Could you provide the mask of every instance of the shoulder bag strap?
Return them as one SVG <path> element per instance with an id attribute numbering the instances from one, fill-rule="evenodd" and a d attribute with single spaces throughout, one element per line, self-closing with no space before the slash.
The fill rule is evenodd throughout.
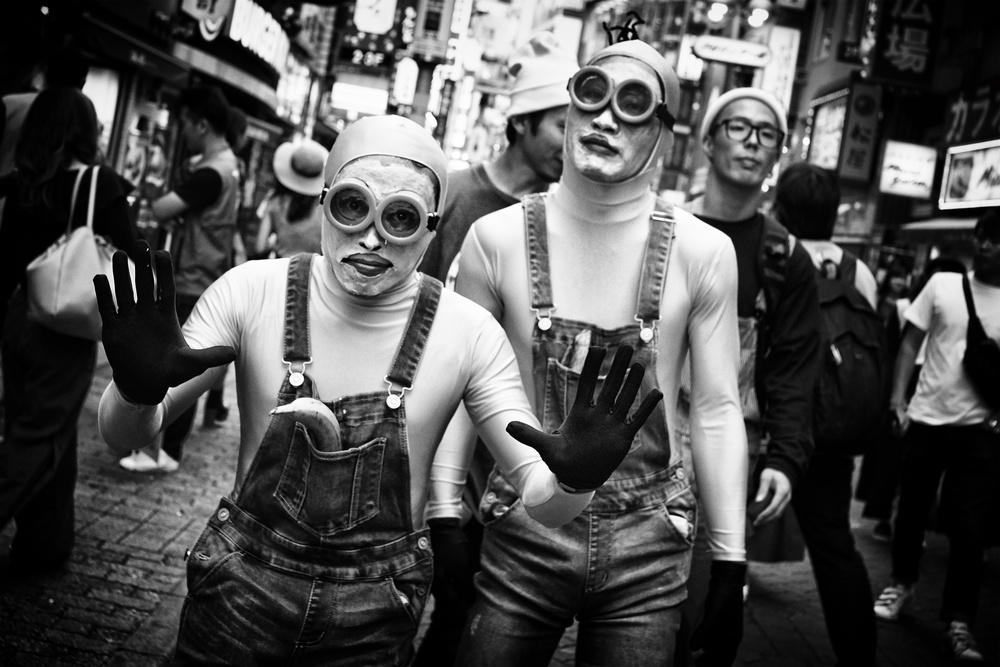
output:
<path id="1" fill-rule="evenodd" d="M 966 273 L 962 273 L 963 290 L 970 320 L 978 320 L 972 295 L 970 282 Z"/>
<path id="2" fill-rule="evenodd" d="M 91 170 L 92 176 L 90 186 L 89 199 L 87 215 L 87 225 L 93 232 L 93 223 L 98 175 L 99 167 L 95 165 Z"/>
<path id="3" fill-rule="evenodd" d="M 77 196 L 80 184 L 84 175 L 87 170 L 85 167 L 78 170 L 71 197 L 71 202 L 68 222 L 66 232 L 69 233 L 72 229 L 75 211 Z"/>

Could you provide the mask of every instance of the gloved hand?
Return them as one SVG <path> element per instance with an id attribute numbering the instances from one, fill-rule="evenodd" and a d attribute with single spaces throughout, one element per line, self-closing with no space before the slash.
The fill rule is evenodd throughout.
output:
<path id="1" fill-rule="evenodd" d="M 198 350 L 190 349 L 183 336 L 176 313 L 173 273 L 169 253 L 159 250 L 155 254 L 157 284 L 154 290 L 150 251 L 147 242 L 138 241 L 136 251 L 136 287 L 137 297 L 133 298 L 126 253 L 117 250 L 112 261 L 118 307 L 116 311 L 109 282 L 105 275 L 94 276 L 94 284 L 103 325 L 102 339 L 116 385 L 132 401 L 150 405 L 160 404 L 169 387 L 179 385 L 213 367 L 230 363 L 236 358 L 236 351 L 227 345 Z"/>
<path id="2" fill-rule="evenodd" d="M 708 593 L 705 604 L 703 619 L 691 638 L 690 645 L 693 650 L 705 649 L 695 663 L 700 667 L 729 667 L 734 662 L 743 632 L 743 588 L 745 581 L 747 566 L 745 562 L 713 561 Z"/>
<path id="3" fill-rule="evenodd" d="M 552 434 L 543 433 L 522 422 L 510 422 L 506 431 L 517 440 L 537 450 L 545 462 L 561 483 L 577 491 L 591 490 L 601 486 L 619 465 L 629 451 L 633 438 L 663 396 L 659 390 L 653 390 L 644 399 L 632 419 L 628 420 L 628 412 L 639 390 L 645 370 L 641 363 L 633 364 L 626 379 L 625 374 L 632 356 L 632 347 L 620 346 L 595 404 L 592 399 L 606 350 L 600 347 L 590 347 L 582 370 L 574 403 L 560 427 Z"/>
<path id="4" fill-rule="evenodd" d="M 434 577 L 431 589 L 436 605 L 460 613 L 463 618 L 472 604 L 475 596 L 473 582 L 474 570 L 467 536 L 460 526 L 460 520 L 456 518 L 429 519 L 430 536 L 434 557 Z"/>

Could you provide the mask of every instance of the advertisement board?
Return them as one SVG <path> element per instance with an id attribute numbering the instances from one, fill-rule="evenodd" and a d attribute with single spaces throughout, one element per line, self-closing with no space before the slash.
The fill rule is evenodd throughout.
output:
<path id="1" fill-rule="evenodd" d="M 890 140 L 886 140 L 883 152 L 882 166 L 879 181 L 879 191 L 884 193 L 923 199 L 931 199 L 937 156 L 937 150 L 932 147 Z"/>
<path id="2" fill-rule="evenodd" d="M 1000 139 L 977 143 L 952 147 L 947 150 L 940 191 L 939 208 L 943 210 L 993 206 L 1000 205 Z"/>

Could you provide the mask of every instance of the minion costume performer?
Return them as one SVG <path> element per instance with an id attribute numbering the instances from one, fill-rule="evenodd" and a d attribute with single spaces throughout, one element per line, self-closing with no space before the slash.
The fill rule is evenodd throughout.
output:
<path id="1" fill-rule="evenodd" d="M 714 555 L 709 610 L 695 639 L 712 664 L 731 664 L 742 634 L 742 586 L 745 570 L 744 524 L 747 452 L 738 388 L 737 265 L 732 243 L 722 234 L 687 213 L 657 200 L 651 187 L 673 142 L 672 125 L 679 101 L 679 81 L 664 59 L 649 45 L 635 40 L 616 43 L 597 52 L 569 82 L 571 100 L 565 133 L 563 174 L 554 189 L 478 220 L 462 246 L 456 289 L 494 314 L 511 340 L 534 411 L 546 428 L 562 420 L 566 393 L 577 383 L 582 349 L 588 345 L 631 346 L 647 366 L 646 389 L 659 388 L 668 397 L 641 429 L 626 458 L 579 517 L 555 530 L 530 521 L 503 471 L 495 469 L 480 506 L 485 526 L 476 594 L 455 663 L 465 666 L 547 666 L 565 629 L 578 620 L 577 665 L 671 665 L 691 558 L 697 509 L 679 447 L 671 443 L 681 365 L 690 352 L 693 373 L 692 456 Z"/>
<path id="2" fill-rule="evenodd" d="M 400 117 L 372 117 L 357 121 L 341 134 L 325 166 L 323 254 L 249 262 L 229 271 L 206 291 L 181 331 L 174 316 L 170 254 L 155 253 L 156 291 L 148 246 L 138 253 L 135 300 L 127 284 L 123 253 L 115 256 L 117 308 L 106 277 L 94 278 L 104 323 L 104 343 L 114 374 L 98 408 L 101 433 L 111 448 L 120 452 L 153 439 L 162 428 L 212 386 L 223 365 L 235 360 L 241 433 L 234 490 L 222 500 L 187 558 L 188 594 L 181 616 L 175 664 L 406 665 L 431 583 L 432 551 L 423 515 L 436 444 L 460 400 L 464 402 L 493 455 L 521 493 L 530 515 L 549 526 L 561 525 L 581 511 L 593 496 L 568 493 L 559 484 L 593 484 L 600 485 L 626 453 L 634 433 L 662 396 L 651 392 L 630 421 L 627 416 L 644 373 L 638 364 L 628 371 L 627 356 L 616 355 L 617 376 L 610 399 L 592 409 L 589 393 L 557 436 L 537 432 L 508 341 L 490 314 L 416 271 L 447 189 L 445 157 L 426 130 Z M 472 450 L 436 464 L 450 468 L 466 465 Z M 604 351 L 593 353 L 589 387 L 594 385 Z"/>

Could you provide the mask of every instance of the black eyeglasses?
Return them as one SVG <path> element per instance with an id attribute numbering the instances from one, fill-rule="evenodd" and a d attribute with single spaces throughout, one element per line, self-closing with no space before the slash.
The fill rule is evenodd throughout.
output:
<path id="1" fill-rule="evenodd" d="M 755 131 L 757 140 L 762 147 L 770 149 L 775 149 L 784 142 L 785 134 L 771 125 L 754 125 L 745 118 L 735 117 L 718 122 L 715 126 L 715 130 L 720 126 L 724 127 L 727 138 L 735 142 L 745 142 Z"/>

